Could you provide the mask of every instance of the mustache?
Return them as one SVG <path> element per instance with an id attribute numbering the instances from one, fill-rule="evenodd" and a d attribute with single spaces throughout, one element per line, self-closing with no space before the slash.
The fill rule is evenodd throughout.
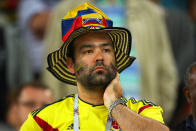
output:
<path id="1" fill-rule="evenodd" d="M 104 65 L 103 61 L 97 61 L 95 65 L 94 66 L 94 67 L 99 66 L 104 66 L 105 68 L 105 63 Z"/>
<path id="2" fill-rule="evenodd" d="M 98 66 L 102 66 L 106 69 L 110 69 L 102 62 L 104 61 L 97 61 L 95 65 L 90 68 L 90 72 L 91 72 Z"/>
<path id="3" fill-rule="evenodd" d="M 106 65 L 102 62 L 104 61 L 97 61 L 95 65 L 89 68 L 89 72 L 92 73 L 94 69 L 98 66 L 103 66 L 107 71 L 111 70 L 115 72 L 117 71 L 117 69 L 116 64 L 115 64 L 111 62 L 109 66 Z"/>

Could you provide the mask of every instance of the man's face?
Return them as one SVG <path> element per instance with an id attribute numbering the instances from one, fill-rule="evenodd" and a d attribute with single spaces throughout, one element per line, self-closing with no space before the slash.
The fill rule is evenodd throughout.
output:
<path id="1" fill-rule="evenodd" d="M 102 32 L 91 32 L 83 35 L 82 35 L 74 41 L 74 55 L 75 59 L 74 64 L 74 69 L 77 81 L 85 87 L 89 89 L 94 89 L 97 87 L 105 87 L 110 83 L 112 79 L 114 79 L 116 72 L 116 66 L 114 52 L 112 41 L 110 40 L 109 36 Z"/>
<path id="2" fill-rule="evenodd" d="M 27 118 L 28 114 L 36 109 L 37 109 L 46 104 L 48 104 L 52 102 L 53 101 L 53 97 L 51 91 L 46 89 L 42 89 L 34 88 L 30 86 L 24 88 L 21 93 L 18 100 L 17 107 L 16 105 L 17 111 L 17 117 L 20 124 L 21 125 Z"/>

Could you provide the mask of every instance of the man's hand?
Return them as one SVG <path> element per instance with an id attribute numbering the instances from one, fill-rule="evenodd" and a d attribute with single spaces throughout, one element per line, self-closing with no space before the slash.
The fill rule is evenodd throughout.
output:
<path id="1" fill-rule="evenodd" d="M 141 116 L 127 107 L 121 104 L 118 104 L 113 108 L 111 113 L 112 117 L 118 124 L 122 130 L 131 131 L 169 131 L 169 128 L 161 123 L 155 120 L 145 117 Z M 107 108 L 108 109 L 111 104 L 122 96 L 122 88 L 120 84 L 120 80 L 119 73 L 117 73 L 116 76 L 107 87 L 105 91 L 103 96 L 104 102 L 104 104 Z M 149 114 L 151 113 L 150 111 Z"/>
<path id="2" fill-rule="evenodd" d="M 119 98 L 121 98 L 122 94 L 122 88 L 120 84 L 120 77 L 118 71 L 116 75 L 116 76 L 107 87 L 105 91 L 103 96 L 104 102 L 104 104 L 107 108 L 108 109 L 111 104 L 116 100 Z"/>

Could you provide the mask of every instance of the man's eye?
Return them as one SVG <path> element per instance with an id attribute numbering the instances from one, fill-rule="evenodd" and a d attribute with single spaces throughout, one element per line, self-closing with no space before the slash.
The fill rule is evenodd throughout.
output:
<path id="1" fill-rule="evenodd" d="M 106 54 L 106 52 L 110 52 L 110 49 L 105 49 L 103 50 Z"/>
<path id="2" fill-rule="evenodd" d="M 87 50 L 83 53 L 88 54 L 89 54 L 93 52 L 92 50 Z"/>

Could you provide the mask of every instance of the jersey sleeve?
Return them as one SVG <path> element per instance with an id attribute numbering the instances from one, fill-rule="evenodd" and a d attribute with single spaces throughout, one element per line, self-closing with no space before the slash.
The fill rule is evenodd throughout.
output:
<path id="1" fill-rule="evenodd" d="M 139 100 L 139 101 L 134 98 L 131 98 L 131 99 L 126 102 L 128 103 L 126 103 L 128 108 L 129 108 L 133 111 L 141 115 L 142 116 L 152 119 L 156 120 L 163 124 L 164 124 L 164 121 L 162 116 L 163 112 L 163 109 L 161 107 L 154 104 L 148 100 Z"/>
<path id="2" fill-rule="evenodd" d="M 20 131 L 43 131 L 34 119 L 31 113 L 28 115 L 28 116 L 27 120 L 24 122 L 20 129 Z"/>
<path id="3" fill-rule="evenodd" d="M 164 123 L 164 121 L 162 115 L 163 110 L 162 109 L 160 106 L 153 106 L 148 108 L 147 108 L 143 110 L 140 114 L 142 116 L 152 119 L 156 120 L 162 123 L 163 125 Z"/>

